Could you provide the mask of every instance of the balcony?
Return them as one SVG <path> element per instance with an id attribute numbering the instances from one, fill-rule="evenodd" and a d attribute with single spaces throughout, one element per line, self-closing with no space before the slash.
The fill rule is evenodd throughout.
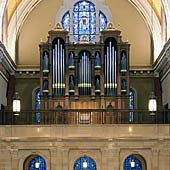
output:
<path id="1" fill-rule="evenodd" d="M 45 125 L 51 124 L 50 125 L 54 124 L 69 125 L 81 125 L 110 124 L 169 124 L 170 122 L 170 110 L 163 110 L 152 113 L 147 110 L 132 110 L 104 109 L 70 109 L 58 109 L 56 110 L 27 110 L 19 112 L 19 115 L 16 115 L 14 112 L 7 110 L 0 111 L 0 125 L 34 125 L 38 124 Z"/>

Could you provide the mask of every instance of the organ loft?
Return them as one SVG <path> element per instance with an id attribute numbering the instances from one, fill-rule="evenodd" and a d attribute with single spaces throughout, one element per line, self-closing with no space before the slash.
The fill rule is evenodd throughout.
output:
<path id="1" fill-rule="evenodd" d="M 68 31 L 62 28 L 61 24 L 58 23 L 55 29 L 48 32 L 48 38 L 47 42 L 41 42 L 40 46 L 40 61 L 41 65 L 40 74 L 41 107 L 44 110 L 54 110 L 59 108 L 66 109 L 105 109 L 109 108 L 118 109 L 129 109 L 129 56 L 130 44 L 127 42 L 123 42 L 121 38 L 121 31 L 114 28 L 112 23 L 108 23 L 107 28 L 101 31 L 99 41 L 95 43 L 89 40 L 87 36 L 83 35 L 80 41 L 76 42 L 71 42 L 68 35 Z"/>

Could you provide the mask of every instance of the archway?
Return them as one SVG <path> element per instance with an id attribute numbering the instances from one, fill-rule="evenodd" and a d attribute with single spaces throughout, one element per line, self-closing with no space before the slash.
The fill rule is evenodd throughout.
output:
<path id="1" fill-rule="evenodd" d="M 24 170 L 46 170 L 46 163 L 44 158 L 38 155 L 30 155 L 25 161 L 23 167 Z"/>
<path id="2" fill-rule="evenodd" d="M 92 158 L 85 156 L 83 157 L 81 157 L 76 160 L 74 164 L 74 170 L 96 170 L 97 168 L 96 169 L 96 164 L 94 160 Z"/>
<path id="3" fill-rule="evenodd" d="M 124 170 L 146 170 L 146 162 L 144 158 L 140 155 L 136 154 L 132 154 L 132 155 L 127 156 L 125 160 L 124 161 L 124 166 L 123 164 Z"/>

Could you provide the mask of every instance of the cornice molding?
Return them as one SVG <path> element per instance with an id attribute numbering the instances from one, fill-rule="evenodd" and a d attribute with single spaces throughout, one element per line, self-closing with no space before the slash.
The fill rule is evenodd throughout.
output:
<path id="1" fill-rule="evenodd" d="M 8 28 L 8 33 L 7 48 L 13 60 L 15 60 L 15 42 L 20 32 L 22 26 L 27 17 L 30 13 L 42 0 L 23 0 L 19 5 L 13 15 L 10 21 Z M 155 59 L 156 59 L 160 52 L 162 48 L 161 30 L 161 26 L 159 20 L 156 15 L 154 11 L 148 2 L 143 0 L 128 0 L 136 9 L 141 15 L 147 25 L 149 30 L 150 30 L 152 37 L 153 35 L 154 49 Z M 100 0 L 101 4 L 103 0 Z M 95 1 L 97 0 L 92 0 Z M 17 16 L 16 14 L 17 11 Z M 152 13 L 153 15 L 150 14 Z M 16 27 L 17 25 L 17 29 Z"/>
<path id="2" fill-rule="evenodd" d="M 13 75 L 15 73 L 16 69 L 16 65 L 15 64 L 8 53 L 4 45 L 0 42 L 0 62 L 6 71 L 11 75 Z"/>
<path id="3" fill-rule="evenodd" d="M 154 65 L 154 71 L 158 73 L 161 79 L 162 82 L 167 76 L 170 72 L 170 38 L 164 46 L 159 56 Z"/>

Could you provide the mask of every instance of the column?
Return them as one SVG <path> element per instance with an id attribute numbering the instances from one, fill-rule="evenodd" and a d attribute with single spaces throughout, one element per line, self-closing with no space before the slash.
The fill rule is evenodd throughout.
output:
<path id="1" fill-rule="evenodd" d="M 69 165 L 68 152 L 69 151 L 66 147 L 65 150 L 63 147 L 62 152 L 62 161 L 63 159 L 62 166 L 62 170 L 68 170 L 69 169 Z"/>
<path id="2" fill-rule="evenodd" d="M 11 168 L 11 157 L 10 152 L 7 148 L 6 150 L 6 146 L 1 146 L 0 151 L 0 170 L 10 170 Z M 5 149 L 2 149 L 2 147 L 5 147 Z"/>
<path id="3" fill-rule="evenodd" d="M 11 168 L 12 166 L 11 170 L 18 170 L 18 149 L 12 149 L 10 150 L 11 156 Z"/>
<path id="4" fill-rule="evenodd" d="M 161 151 L 160 149 L 159 156 L 159 165 L 158 163 L 159 167 L 159 170 L 170 170 L 170 150 L 166 149 L 162 149 Z M 167 148 L 169 147 L 168 145 Z"/>
<path id="5" fill-rule="evenodd" d="M 58 147 L 59 148 L 52 148 L 50 149 L 51 157 L 51 163 L 50 161 L 51 166 L 51 170 L 55 170 L 58 169 L 62 170 L 62 149 Z"/>
<path id="6" fill-rule="evenodd" d="M 154 170 L 158 170 L 158 158 L 159 150 L 157 149 L 153 149 L 152 152 L 152 156 L 151 165 L 151 169 Z"/>

